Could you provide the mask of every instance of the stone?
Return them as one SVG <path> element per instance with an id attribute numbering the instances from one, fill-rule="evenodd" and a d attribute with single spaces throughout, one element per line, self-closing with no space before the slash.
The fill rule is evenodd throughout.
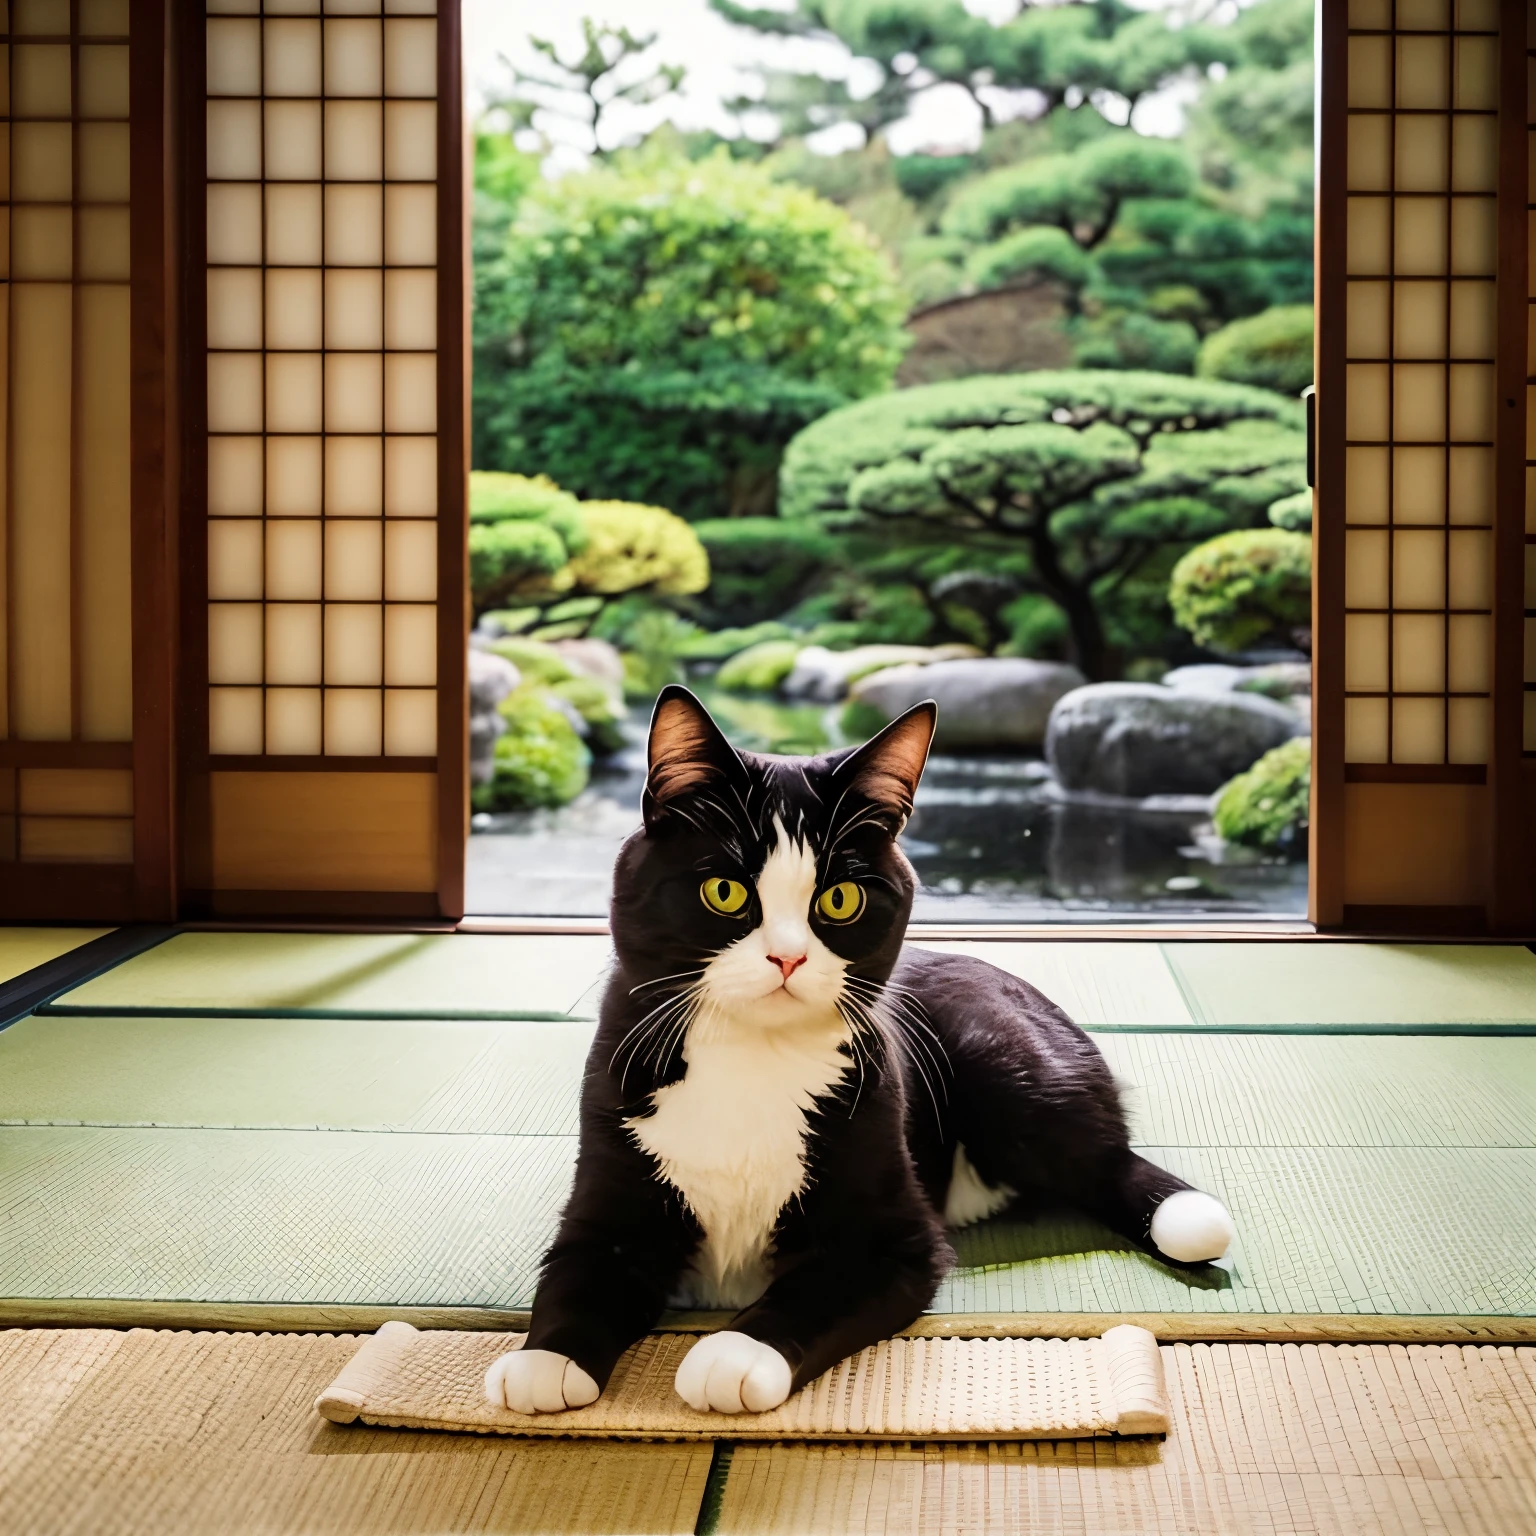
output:
<path id="1" fill-rule="evenodd" d="M 505 658 L 487 650 L 471 647 L 468 654 L 469 698 L 471 714 L 494 713 L 498 705 L 519 685 L 521 679 L 517 668 Z"/>
<path id="2" fill-rule="evenodd" d="M 821 646 L 806 646 L 797 654 L 794 667 L 781 685 L 781 691 L 786 697 L 826 703 L 836 702 L 847 694 L 852 681 L 885 667 L 908 663 L 927 663 L 935 658 L 929 647 L 888 644 L 860 646 L 847 651 L 835 652 Z"/>
<path id="3" fill-rule="evenodd" d="M 1062 696 L 1083 686 L 1083 676 L 1074 666 L 1021 658 L 975 658 L 936 662 L 926 666 L 907 665 L 878 672 L 856 683 L 851 697 L 891 720 L 922 700 L 932 698 L 939 705 L 935 745 L 942 749 L 1000 749 L 1038 751 L 1053 707 Z"/>
<path id="4" fill-rule="evenodd" d="M 607 641 L 593 638 L 569 638 L 552 642 L 552 647 L 577 673 L 603 683 L 618 693 L 622 693 L 624 677 L 622 658 L 617 648 Z"/>
<path id="5" fill-rule="evenodd" d="M 1183 665 L 1164 674 L 1161 680 L 1163 686 L 1182 691 L 1206 693 L 1224 693 L 1233 691 L 1247 674 L 1248 669 L 1239 666 L 1217 663 Z"/>
<path id="6" fill-rule="evenodd" d="M 1052 712 L 1045 738 L 1045 754 L 1063 789 L 1089 791 L 1137 799 L 1160 794 L 1210 794 L 1275 747 L 1306 730 L 1294 710 L 1267 698 L 1243 693 L 1214 694 L 1170 689 L 1158 684 L 1100 683 L 1079 688 L 1061 698 Z"/>

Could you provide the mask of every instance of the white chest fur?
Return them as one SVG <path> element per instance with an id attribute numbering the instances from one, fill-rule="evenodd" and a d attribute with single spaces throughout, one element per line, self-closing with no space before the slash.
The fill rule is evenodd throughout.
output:
<path id="1" fill-rule="evenodd" d="M 685 1047 L 686 1077 L 654 1094 L 654 1114 L 627 1122 L 632 1136 L 656 1161 L 664 1177 L 677 1188 L 705 1232 L 688 1291 L 693 1305 L 739 1307 L 757 1298 L 767 1283 L 767 1259 L 772 1232 L 781 1211 L 804 1187 L 808 1112 L 817 1096 L 828 1092 L 850 1065 L 838 1047 L 847 1037 L 847 1026 L 836 1014 L 819 1026 L 788 1028 L 712 1019 L 694 1024 Z"/>

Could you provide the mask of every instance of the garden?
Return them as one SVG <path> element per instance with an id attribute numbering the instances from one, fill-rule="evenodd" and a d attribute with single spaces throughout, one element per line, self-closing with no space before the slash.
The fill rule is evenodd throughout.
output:
<path id="1" fill-rule="evenodd" d="M 1310 699 L 1310 519 L 1302 390 L 1311 380 L 1312 7 L 1303 0 L 1262 0 L 1230 15 L 1089 0 L 982 18 L 954 0 L 809 0 L 771 12 L 710 0 L 715 21 L 764 41 L 756 96 L 730 104 L 739 132 L 680 126 L 666 112 L 685 84 L 659 38 L 588 20 L 575 44 L 529 39 L 537 68 L 515 68 L 476 131 L 474 465 L 471 488 L 472 907 L 600 916 L 616 843 L 637 823 L 648 704 L 668 681 L 688 681 L 741 747 L 803 753 L 860 740 L 923 697 L 940 702 L 935 754 L 905 843 L 923 881 L 920 915 L 1080 916 L 1163 911 L 1295 914 L 1305 906 Z M 911 125 L 939 92 L 971 110 L 967 144 L 912 147 Z M 778 68 L 785 39 L 842 52 L 850 74 Z M 1174 103 L 1179 132 L 1154 132 Z"/>

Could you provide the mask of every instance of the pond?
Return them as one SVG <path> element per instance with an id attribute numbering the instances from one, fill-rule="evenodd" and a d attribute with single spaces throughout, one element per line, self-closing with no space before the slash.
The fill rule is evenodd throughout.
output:
<path id="1" fill-rule="evenodd" d="M 1207 803 L 1187 796 L 1132 802 L 1064 795 L 1040 758 L 1002 755 L 933 755 L 902 843 L 922 882 L 912 916 L 923 921 L 1071 922 L 1216 917 L 1302 918 L 1307 908 L 1307 866 L 1233 855 L 1210 835 Z M 468 862 L 468 908 L 481 915 L 606 917 L 610 870 L 621 842 L 638 824 L 648 706 L 631 710 L 626 750 L 594 768 L 591 785 L 574 803 L 556 810 L 475 817 Z M 735 745 L 751 751 L 808 754 L 846 744 L 838 728 L 839 707 L 728 694 L 696 682 L 693 686 Z"/>

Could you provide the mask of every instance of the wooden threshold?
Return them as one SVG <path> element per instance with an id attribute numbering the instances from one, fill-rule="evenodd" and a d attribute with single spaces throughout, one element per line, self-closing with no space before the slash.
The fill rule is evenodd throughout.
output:
<path id="1" fill-rule="evenodd" d="M 900 1333 L 905 1336 L 938 1338 L 1095 1337 L 1117 1323 L 1143 1326 L 1164 1342 L 1243 1342 L 1453 1344 L 1536 1344 L 1536 1317 L 1487 1317 L 1456 1315 L 1157 1313 L 975 1313 L 927 1315 Z M 418 1328 L 520 1332 L 530 1325 L 527 1310 L 484 1307 L 293 1304 L 52 1298 L 0 1298 L 0 1327 L 94 1327 L 290 1333 L 365 1333 L 397 1318 Z M 726 1313 L 675 1312 L 662 1315 L 657 1331 L 711 1333 L 729 1321 Z"/>

